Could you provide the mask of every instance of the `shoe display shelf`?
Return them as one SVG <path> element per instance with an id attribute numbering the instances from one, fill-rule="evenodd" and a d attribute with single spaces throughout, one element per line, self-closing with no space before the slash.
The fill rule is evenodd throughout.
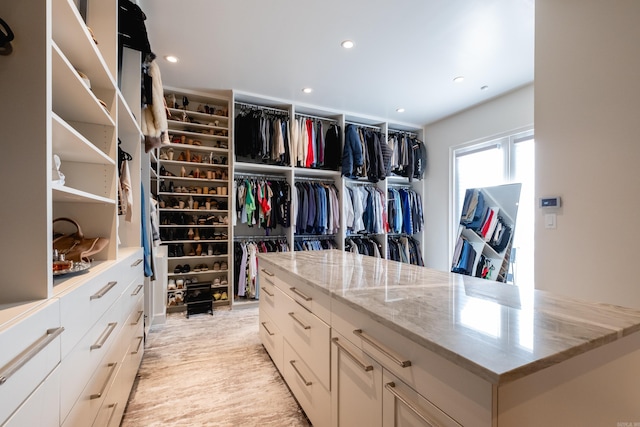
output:
<path id="1" fill-rule="evenodd" d="M 230 167 L 228 99 L 165 87 L 170 143 L 157 149 L 155 171 L 157 179 L 154 191 L 159 204 L 160 234 L 161 241 L 168 249 L 166 304 L 167 312 L 187 310 L 186 296 L 187 286 L 210 282 L 212 306 L 229 305 L 230 259 Z"/>

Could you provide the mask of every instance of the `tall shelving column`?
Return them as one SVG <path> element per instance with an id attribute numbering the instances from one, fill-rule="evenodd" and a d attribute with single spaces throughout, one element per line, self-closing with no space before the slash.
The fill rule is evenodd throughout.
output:
<path id="1" fill-rule="evenodd" d="M 187 283 L 211 283 L 213 306 L 230 304 L 230 258 L 231 254 L 230 233 L 231 132 L 229 98 L 223 95 L 219 96 L 180 89 L 165 87 L 165 93 L 169 114 L 169 132 L 171 143 L 158 149 L 155 154 L 157 161 L 155 172 L 158 177 L 153 190 L 159 202 L 160 223 L 159 227 L 162 244 L 167 247 L 168 254 L 166 303 L 168 311 L 186 311 Z"/>

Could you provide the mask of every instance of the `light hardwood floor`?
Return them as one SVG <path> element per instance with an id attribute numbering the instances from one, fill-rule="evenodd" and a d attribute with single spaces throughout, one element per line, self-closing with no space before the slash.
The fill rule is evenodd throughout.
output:
<path id="1" fill-rule="evenodd" d="M 191 426 L 216 426 L 227 427 L 252 426 L 307 427 L 311 425 L 291 394 L 260 342 L 258 331 L 258 307 L 231 310 L 223 308 L 215 310 L 213 316 L 208 314 L 196 314 L 187 319 L 183 313 L 173 313 L 168 315 L 166 324 L 153 327 L 147 339 L 145 354 L 120 427 Z"/>

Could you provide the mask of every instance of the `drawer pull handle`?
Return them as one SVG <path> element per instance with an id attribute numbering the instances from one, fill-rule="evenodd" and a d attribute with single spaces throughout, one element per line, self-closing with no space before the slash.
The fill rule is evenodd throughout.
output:
<path id="1" fill-rule="evenodd" d="M 266 287 L 261 287 L 262 291 L 268 295 L 270 297 L 274 297 L 274 294 L 269 292 Z"/>
<path id="2" fill-rule="evenodd" d="M 92 345 L 91 344 L 90 350 L 100 349 L 105 343 L 117 325 L 117 322 L 113 322 L 108 324 L 106 329 L 105 330 L 101 335 L 99 338 L 98 342 Z"/>
<path id="3" fill-rule="evenodd" d="M 131 267 L 135 267 L 139 265 L 143 260 L 141 257 L 140 259 L 137 259 L 132 265 L 131 263 Z"/>
<path id="4" fill-rule="evenodd" d="M 411 360 L 403 360 L 392 351 L 385 348 L 379 343 L 369 336 L 362 331 L 362 329 L 357 329 L 352 332 L 377 349 L 391 359 L 402 368 L 408 367 L 412 365 Z"/>
<path id="5" fill-rule="evenodd" d="M 311 329 L 311 326 L 307 325 L 306 325 L 300 320 L 296 317 L 294 312 L 289 312 L 288 315 L 294 319 L 303 329 L 307 330 Z"/>
<path id="6" fill-rule="evenodd" d="M 295 360 L 290 360 L 289 362 L 294 369 L 297 374 L 306 386 L 311 386 L 312 384 L 313 383 L 307 380 L 306 380 L 295 364 Z"/>
<path id="7" fill-rule="evenodd" d="M 310 301 L 313 299 L 298 290 L 294 287 L 290 287 L 290 290 L 302 298 L 306 301 Z"/>
<path id="8" fill-rule="evenodd" d="M 110 404 L 106 407 L 112 409 L 112 411 L 107 423 L 107 425 L 111 425 L 111 421 L 116 412 L 117 405 L 117 401 L 116 403 Z"/>
<path id="9" fill-rule="evenodd" d="M 137 346 L 135 351 L 131 352 L 132 355 L 136 354 L 140 351 L 139 350 L 144 338 L 143 336 L 140 336 L 136 338 L 138 338 L 139 342 Z"/>
<path id="10" fill-rule="evenodd" d="M 275 276 L 275 274 L 263 268 L 264 269 L 261 269 L 263 272 L 269 276 L 273 276 L 271 277 Z"/>
<path id="11" fill-rule="evenodd" d="M 114 363 L 109 363 L 107 366 L 111 368 L 110 372 L 105 381 L 101 389 L 98 393 L 91 394 L 90 396 L 90 400 L 96 399 L 101 397 L 103 394 L 112 376 L 116 369 L 117 363 L 113 362 Z"/>
<path id="12" fill-rule="evenodd" d="M 101 298 L 109 292 L 117 283 L 117 281 L 112 281 L 106 284 L 100 291 L 90 297 L 90 300 L 99 299 Z"/>
<path id="13" fill-rule="evenodd" d="M 140 321 L 144 312 L 145 311 L 138 311 L 138 316 L 135 322 L 132 322 L 130 325 L 132 326 L 137 325 Z"/>
<path id="14" fill-rule="evenodd" d="M 266 322 L 261 322 L 261 323 L 263 327 L 267 332 L 270 336 L 274 336 L 276 334 L 272 333 L 268 328 L 267 329 Z"/>
<path id="15" fill-rule="evenodd" d="M 132 296 L 137 296 L 140 292 L 143 287 L 143 284 L 139 284 L 136 288 L 131 295 Z"/>
<path id="16" fill-rule="evenodd" d="M 360 360 L 343 346 L 343 345 L 339 343 L 339 339 L 337 337 L 333 337 L 335 338 L 332 338 L 333 343 L 341 350 L 351 359 L 357 364 L 366 372 L 374 370 L 372 365 L 368 365 Z"/>
<path id="17" fill-rule="evenodd" d="M 395 382 L 390 382 L 385 385 L 385 389 L 391 393 L 394 397 L 405 405 L 430 427 L 439 427 L 439 425 L 424 415 L 422 413 L 418 406 L 412 402 L 406 397 L 395 389 Z"/>
<path id="18" fill-rule="evenodd" d="M 64 327 L 58 327 L 56 328 L 52 328 L 47 330 L 45 335 L 37 340 L 2 368 L 0 370 L 0 385 L 4 384 L 10 377 L 35 356 L 64 331 Z"/>

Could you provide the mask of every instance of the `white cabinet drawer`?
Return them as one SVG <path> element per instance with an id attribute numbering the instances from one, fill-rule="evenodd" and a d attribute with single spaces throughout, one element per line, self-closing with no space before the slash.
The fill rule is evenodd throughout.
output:
<path id="1" fill-rule="evenodd" d="M 58 300 L 53 299 L 25 315 L 5 325 L 0 331 L 0 378 L 0 414 L 0 424 L 8 418 L 58 365 L 60 361 L 60 338 L 64 333 L 60 323 L 60 317 Z"/>
<path id="2" fill-rule="evenodd" d="M 330 296 L 302 282 L 294 276 L 278 272 L 274 269 L 269 267 L 269 263 L 265 261 L 260 271 L 260 281 L 266 280 L 279 288 L 293 299 L 327 323 L 330 321 Z"/>
<path id="3" fill-rule="evenodd" d="M 118 336 L 113 337 L 114 343 L 106 351 L 103 358 L 92 371 L 88 381 L 75 402 L 71 410 L 64 420 L 64 427 L 85 427 L 92 424 L 105 401 L 105 399 L 116 380 L 122 367 L 124 354 L 128 346 L 129 342 L 123 339 L 127 332 L 126 329 L 120 329 Z M 61 392 L 62 396 L 64 398 L 64 391 Z M 63 418 L 66 415 L 62 413 Z"/>
<path id="4" fill-rule="evenodd" d="M 332 306 L 332 317 L 331 326 L 348 340 L 381 363 L 384 368 L 395 375 L 462 425 L 491 425 L 492 395 L 492 385 L 486 381 L 429 350 L 413 342 L 397 332 L 393 331 L 370 317 L 349 307 L 345 304 L 334 300 Z"/>
<path id="5" fill-rule="evenodd" d="M 120 295 L 128 283 L 118 280 L 115 266 L 104 271 L 78 287 L 62 294 L 60 298 L 61 321 L 68 333 L 62 339 L 62 358 L 66 356 L 86 334 L 94 324 L 107 310 Z"/>
<path id="6" fill-rule="evenodd" d="M 285 341 L 288 341 L 298 354 L 312 370 L 324 387 L 328 390 L 330 389 L 330 344 L 331 332 L 329 326 L 299 303 L 288 297 L 283 297 L 283 306 L 279 307 L 280 315 L 283 319 L 280 325 Z"/>
<path id="7" fill-rule="evenodd" d="M 62 360 L 61 367 L 63 377 L 66 378 L 61 387 L 61 414 L 63 418 L 68 414 L 85 387 L 88 380 L 106 356 L 117 341 L 125 319 L 125 313 L 120 309 L 120 305 L 116 304 L 113 308 L 103 315 L 67 356 Z"/>
<path id="8" fill-rule="evenodd" d="M 437 426 L 442 427 L 460 427 L 462 426 L 402 381 L 385 370 L 383 370 L 383 427 L 416 427 L 420 426 L 429 427 Z"/>
<path id="9" fill-rule="evenodd" d="M 259 332 L 261 341 L 271 358 L 277 369 L 282 373 L 283 363 L 283 337 L 281 331 L 268 313 L 266 313 L 261 309 L 259 313 Z"/>
<path id="10" fill-rule="evenodd" d="M 7 421 L 1 426 L 6 427 L 59 427 L 60 423 L 59 404 L 60 371 L 56 368 L 49 375 Z"/>
<path id="11" fill-rule="evenodd" d="M 273 317 L 273 315 L 276 311 L 277 301 L 276 286 L 273 281 L 273 278 L 261 271 L 260 276 L 260 289 L 259 310 L 268 314 Z"/>
<path id="12" fill-rule="evenodd" d="M 311 369 L 301 358 L 285 340 L 284 345 L 284 367 L 283 376 L 289 387 L 299 403 L 312 423 L 314 427 L 328 427 L 331 423 L 331 400 L 329 391 L 322 386 Z"/>

